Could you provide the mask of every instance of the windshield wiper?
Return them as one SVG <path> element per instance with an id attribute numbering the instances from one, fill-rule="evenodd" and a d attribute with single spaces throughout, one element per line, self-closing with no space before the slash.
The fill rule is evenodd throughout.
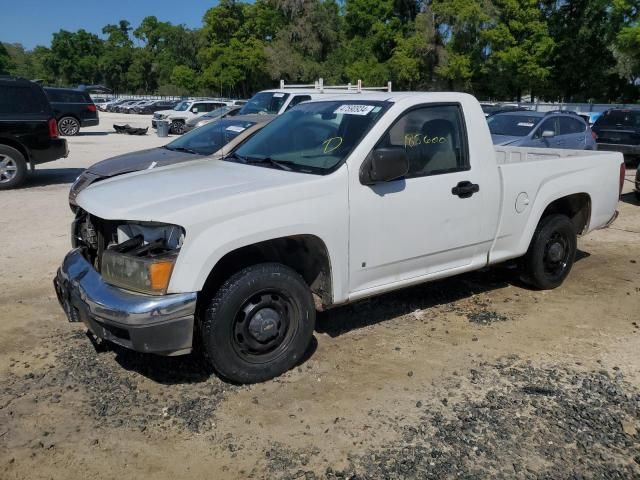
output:
<path id="1" fill-rule="evenodd" d="M 164 148 L 172 151 L 176 151 L 194 154 L 197 155 L 201 155 L 201 153 L 189 148 L 185 147 L 169 147 L 167 144 Z"/>
<path id="2" fill-rule="evenodd" d="M 276 160 L 268 156 L 263 158 L 247 158 L 245 162 L 252 164 L 270 164 L 284 170 L 288 171 L 292 171 L 294 169 L 290 167 L 299 165 L 295 162 L 284 160 Z"/>
<path id="3" fill-rule="evenodd" d="M 247 163 L 247 159 L 244 157 L 234 152 L 231 152 L 223 158 L 226 160 L 229 159 L 234 158 L 238 160 L 243 163 Z"/>

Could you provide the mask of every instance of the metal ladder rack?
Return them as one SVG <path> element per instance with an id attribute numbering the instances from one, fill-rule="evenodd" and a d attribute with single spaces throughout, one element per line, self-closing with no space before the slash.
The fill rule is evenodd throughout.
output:
<path id="1" fill-rule="evenodd" d="M 280 80 L 280 89 L 315 89 L 322 93 L 326 90 L 345 90 L 354 91 L 360 93 L 364 91 L 377 91 L 392 92 L 392 82 L 388 81 L 386 86 L 374 87 L 363 87 L 362 80 L 359 79 L 355 85 L 351 83 L 344 85 L 324 85 L 323 78 L 319 78 L 314 84 L 285 84 L 285 80 Z"/>

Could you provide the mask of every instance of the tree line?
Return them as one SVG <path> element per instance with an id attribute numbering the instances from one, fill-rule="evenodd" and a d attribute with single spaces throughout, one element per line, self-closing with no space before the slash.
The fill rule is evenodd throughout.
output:
<path id="1" fill-rule="evenodd" d="M 56 85 L 103 84 L 117 92 L 174 95 L 215 95 L 245 97 L 282 79 L 291 83 L 308 83 L 322 76 L 327 84 L 343 84 L 362 79 L 365 85 L 383 85 L 392 80 L 395 90 L 464 90 L 486 99 L 518 100 L 526 96 L 552 101 L 635 102 L 640 95 L 640 27 L 638 20 L 639 0 L 258 0 L 253 3 L 223 0 L 205 12 L 201 28 L 193 29 L 148 16 L 135 28 L 126 20 L 103 27 L 101 36 L 83 30 L 54 32 L 50 46 L 26 50 L 19 44 L 0 43 L 0 73 L 10 73 Z"/>

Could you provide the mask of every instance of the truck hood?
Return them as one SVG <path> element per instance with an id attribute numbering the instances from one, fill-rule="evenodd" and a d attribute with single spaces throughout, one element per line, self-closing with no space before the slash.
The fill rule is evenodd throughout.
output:
<path id="1" fill-rule="evenodd" d="M 276 197 L 283 201 L 290 201 L 282 189 L 290 185 L 300 185 L 302 197 L 313 195 L 308 189 L 305 194 L 306 184 L 323 177 L 315 175 L 291 172 L 269 168 L 223 161 L 210 161 L 209 157 L 196 161 L 136 172 L 104 180 L 96 183 L 81 191 L 76 200 L 78 205 L 87 212 L 104 219 L 121 220 L 154 221 L 177 224 L 187 227 L 190 218 L 199 219 L 211 218 L 236 209 L 239 204 L 250 205 L 252 210 L 268 208 L 269 198 Z M 280 190 L 278 195 L 261 197 L 261 193 L 275 189 Z"/>
<path id="2" fill-rule="evenodd" d="M 513 136 L 505 135 L 495 135 L 491 134 L 493 145 L 505 146 L 508 145 L 515 145 L 521 140 L 526 137 Z"/>
<path id="3" fill-rule="evenodd" d="M 169 110 L 163 110 L 155 112 L 155 115 L 158 115 L 169 116 L 175 113 L 183 113 L 172 109 L 167 109 Z"/>
<path id="4" fill-rule="evenodd" d="M 174 151 L 163 147 L 129 153 L 104 160 L 97 163 L 88 168 L 88 172 L 100 177 L 110 177 L 127 173 L 148 169 L 155 163 L 154 168 L 203 158 L 203 155 L 197 155 L 185 152 Z"/>

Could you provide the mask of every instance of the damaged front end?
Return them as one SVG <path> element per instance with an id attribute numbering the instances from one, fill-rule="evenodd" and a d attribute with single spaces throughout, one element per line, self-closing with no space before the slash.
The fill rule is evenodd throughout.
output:
<path id="1" fill-rule="evenodd" d="M 137 292 L 153 295 L 161 295 L 166 294 L 174 265 L 185 237 L 184 229 L 178 226 L 151 222 L 136 222 L 104 220 L 91 215 L 80 209 L 73 224 L 72 246 L 83 250 L 86 258 L 103 277 L 106 282 L 115 286 Z"/>
<path id="2" fill-rule="evenodd" d="M 179 226 L 148 222 L 110 221 L 98 218 L 79 208 L 72 229 L 73 250 L 67 254 L 54 281 L 56 292 L 69 320 L 84 322 L 95 336 L 138 351 L 172 355 L 187 353 L 191 350 L 195 309 L 197 296 L 195 292 L 167 294 L 172 271 L 185 237 L 184 229 Z"/>

